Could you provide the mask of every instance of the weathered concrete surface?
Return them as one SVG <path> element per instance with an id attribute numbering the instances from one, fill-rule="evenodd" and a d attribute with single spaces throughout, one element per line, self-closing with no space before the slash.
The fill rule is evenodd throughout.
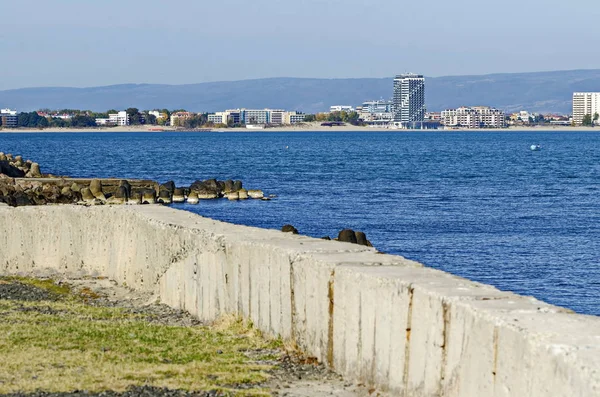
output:
<path id="1" fill-rule="evenodd" d="M 572 314 L 567 310 L 427 268 L 401 257 L 377 254 L 372 248 L 223 223 L 161 206 L 115 207 L 44 206 L 14 208 L 0 207 L 0 274 L 58 272 L 73 275 L 103 275 L 139 290 L 157 294 L 163 302 L 188 311 L 204 320 L 211 320 L 224 313 L 235 313 L 251 319 L 258 328 L 291 341 L 350 379 L 402 396 L 600 396 L 600 318 Z"/>

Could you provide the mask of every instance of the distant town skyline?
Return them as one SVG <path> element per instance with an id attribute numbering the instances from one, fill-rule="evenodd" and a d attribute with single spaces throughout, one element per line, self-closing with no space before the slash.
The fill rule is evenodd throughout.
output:
<path id="1" fill-rule="evenodd" d="M 2 5 L 3 21 L 0 25 L 0 50 L 3 56 L 0 90 L 30 87 L 88 87 L 130 83 L 181 84 L 277 77 L 344 78 L 391 77 L 399 73 L 412 72 L 428 77 L 564 70 L 591 69 L 600 64 L 600 53 L 590 50 L 589 43 L 599 39 L 600 34 L 590 28 L 585 41 L 580 38 L 580 26 L 594 26 L 600 14 L 592 0 L 533 0 L 527 1 L 505 0 L 500 4 L 483 4 L 475 0 L 459 0 L 452 2 L 429 0 L 413 3 L 374 0 L 366 4 L 357 0 L 306 0 L 292 4 L 279 0 L 256 0 L 250 4 L 241 0 L 223 0 L 219 2 L 201 2 L 183 0 L 173 5 L 156 0 L 105 1 L 101 3 L 72 0 L 55 0 L 40 7 L 40 1 L 23 0 Z"/>

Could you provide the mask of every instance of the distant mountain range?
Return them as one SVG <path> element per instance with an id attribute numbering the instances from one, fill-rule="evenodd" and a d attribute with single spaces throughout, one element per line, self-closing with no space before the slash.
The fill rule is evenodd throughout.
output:
<path id="1" fill-rule="evenodd" d="M 29 88 L 0 91 L 0 107 L 10 107 L 24 112 L 43 108 L 58 109 L 68 108 L 101 111 L 134 107 L 142 109 L 167 108 L 211 112 L 240 107 L 253 108 L 280 108 L 311 113 L 328 110 L 330 105 L 359 105 L 365 100 L 388 99 L 392 96 L 393 78 L 326 79 L 304 78 L 273 78 L 237 81 L 176 85 L 146 84 L 131 84 L 86 88 Z M 525 109 L 534 112 L 570 113 L 573 91 L 600 91 L 600 69 L 547 72 L 521 73 L 426 78 L 426 103 L 429 111 L 440 111 L 447 108 L 482 105 L 493 106 L 509 112 Z"/>

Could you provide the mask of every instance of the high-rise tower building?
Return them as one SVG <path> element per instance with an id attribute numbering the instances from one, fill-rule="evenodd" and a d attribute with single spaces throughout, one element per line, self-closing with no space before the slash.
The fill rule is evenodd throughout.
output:
<path id="1" fill-rule="evenodd" d="M 393 96 L 394 112 L 394 122 L 405 123 L 424 122 L 425 112 L 425 80 L 423 76 L 410 73 L 398 75 L 394 80 L 394 92 Z"/>
<path id="2" fill-rule="evenodd" d="M 575 92 L 573 95 L 573 121 L 575 125 L 581 125 L 585 116 L 588 115 L 593 119 L 596 113 L 600 113 L 600 92 Z"/>

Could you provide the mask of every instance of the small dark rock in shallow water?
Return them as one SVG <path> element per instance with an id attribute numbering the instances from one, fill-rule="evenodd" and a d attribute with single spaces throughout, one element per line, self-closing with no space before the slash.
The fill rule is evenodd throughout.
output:
<path id="1" fill-rule="evenodd" d="M 287 224 L 283 226 L 281 230 L 283 232 L 291 233 L 295 234 L 299 234 L 298 230 L 293 226 L 288 224 Z"/>

